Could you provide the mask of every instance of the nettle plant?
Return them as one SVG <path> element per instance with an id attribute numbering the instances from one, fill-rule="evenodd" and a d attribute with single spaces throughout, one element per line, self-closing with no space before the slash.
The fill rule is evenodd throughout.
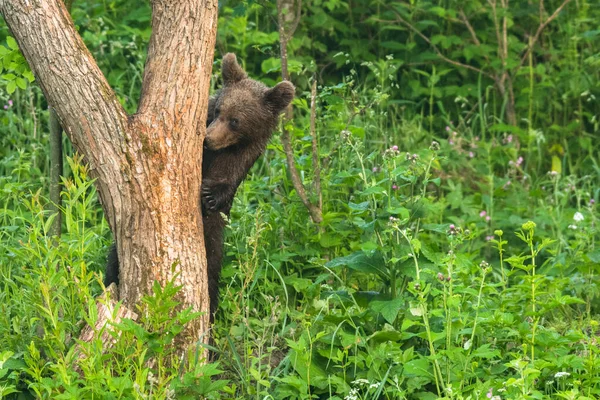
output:
<path id="1" fill-rule="evenodd" d="M 425 151 L 407 152 L 394 145 L 382 152 L 364 153 L 364 141 L 348 132 L 344 135 L 345 149 L 340 156 L 347 168 L 332 175 L 331 185 L 341 184 L 354 189 L 349 193 L 334 192 L 337 216 L 329 215 L 331 228 L 320 234 L 320 244 L 337 256 L 329 261 L 313 259 L 312 263 L 321 264 L 324 270 L 315 280 L 282 278 L 296 290 L 310 296 L 301 302 L 302 313 L 291 312 L 293 328 L 284 332 L 290 350 L 283 364 L 298 375 L 281 377 L 275 391 L 295 399 L 322 393 L 337 398 L 402 398 L 413 396 L 461 398 L 532 396 L 573 393 L 589 397 L 598 391 L 593 384 L 597 350 L 590 350 L 593 300 L 598 293 L 593 238 L 597 235 L 582 224 L 588 219 L 587 209 L 568 217 L 578 221 L 583 241 L 568 246 L 581 249 L 567 264 L 580 270 L 593 289 L 586 300 L 573 291 L 573 282 L 557 271 L 564 256 L 564 247 L 544 229 L 539 236 L 535 222 L 526 222 L 515 234 L 489 228 L 501 214 L 479 208 L 464 209 L 472 216 L 445 215 L 450 203 L 441 187 L 441 178 L 453 149 L 435 142 Z M 493 190 L 507 191 L 495 205 L 508 203 L 523 190 L 509 191 L 501 184 Z M 487 158 L 468 158 L 474 163 L 485 163 Z M 556 360 L 556 351 L 569 357 Z M 590 229 L 595 223 L 590 212 Z M 521 188 L 521 179 L 513 184 Z"/>

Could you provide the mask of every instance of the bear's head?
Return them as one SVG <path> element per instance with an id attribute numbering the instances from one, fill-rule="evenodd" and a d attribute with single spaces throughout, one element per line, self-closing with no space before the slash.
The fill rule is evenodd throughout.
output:
<path id="1" fill-rule="evenodd" d="M 223 57 L 222 66 L 223 87 L 215 97 L 214 104 L 209 107 L 209 121 L 212 121 L 207 128 L 205 146 L 209 149 L 215 151 L 238 145 L 265 144 L 269 139 L 278 122 L 279 114 L 289 105 L 293 98 L 295 90 L 294 86 L 288 81 L 281 82 L 272 88 L 269 88 L 260 82 L 250 79 L 238 63 L 235 54 L 229 53 Z"/>

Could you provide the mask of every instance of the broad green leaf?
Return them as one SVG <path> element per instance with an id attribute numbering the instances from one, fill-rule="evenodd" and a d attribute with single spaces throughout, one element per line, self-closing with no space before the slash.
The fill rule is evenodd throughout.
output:
<path id="1" fill-rule="evenodd" d="M 408 376 L 432 376 L 430 364 L 428 360 L 424 358 L 418 358 L 420 359 L 415 359 L 408 362 L 404 364 L 403 375 Z"/>
<path id="2" fill-rule="evenodd" d="M 388 323 L 392 324 L 394 323 L 401 308 L 403 308 L 404 302 L 403 298 L 397 298 L 392 300 L 384 301 L 372 301 L 369 305 L 370 308 L 375 311 L 380 313 Z"/>
<path id="3" fill-rule="evenodd" d="M 17 86 L 15 81 L 10 81 L 7 85 L 7 89 L 6 89 L 8 94 L 10 94 L 14 93 L 17 87 Z"/>
<path id="4" fill-rule="evenodd" d="M 6 37 L 8 38 L 6 38 L 8 46 L 13 50 L 18 50 L 18 45 L 16 41 L 13 37 L 9 36 Z"/>
<path id="5" fill-rule="evenodd" d="M 337 258 L 332 260 L 325 264 L 326 267 L 331 268 L 335 268 L 344 266 L 353 270 L 365 273 L 376 274 L 382 277 L 387 277 L 388 273 L 386 269 L 384 260 L 382 255 L 377 252 L 371 256 L 367 256 L 364 252 L 360 251 L 347 256 Z"/>

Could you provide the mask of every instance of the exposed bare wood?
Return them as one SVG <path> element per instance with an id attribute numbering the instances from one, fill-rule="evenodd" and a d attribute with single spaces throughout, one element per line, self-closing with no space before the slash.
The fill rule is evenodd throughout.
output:
<path id="1" fill-rule="evenodd" d="M 79 339 L 84 342 L 90 342 L 96 338 L 100 338 L 103 344 L 103 349 L 107 349 L 114 345 L 115 340 L 112 332 L 116 332 L 113 325 L 120 323 L 124 319 L 129 319 L 136 320 L 138 315 L 126 307 L 118 304 L 115 300 L 118 296 L 118 290 L 113 283 L 101 296 L 97 298 L 96 304 L 97 310 L 97 320 L 93 327 L 89 325 L 85 326 L 80 335 Z M 86 356 L 81 353 L 81 347 L 77 345 L 75 351 L 78 360 Z"/>

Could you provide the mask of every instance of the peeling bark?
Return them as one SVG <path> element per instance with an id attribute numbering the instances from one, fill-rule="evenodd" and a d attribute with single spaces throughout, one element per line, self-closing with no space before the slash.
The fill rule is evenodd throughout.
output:
<path id="1" fill-rule="evenodd" d="M 128 116 L 75 29 L 68 12 L 60 0 L 0 0 L 0 9 L 51 106 L 55 109 L 61 124 L 77 150 L 84 156 L 94 177 L 101 202 L 117 243 L 120 266 L 120 299 L 130 310 L 149 291 L 154 280 L 164 283 L 178 273 L 177 283 L 183 287 L 180 300 L 182 307 L 207 312 L 203 317 L 191 323 L 181 340 L 182 346 L 207 337 L 209 301 L 207 288 L 206 263 L 199 198 L 202 160 L 201 156 L 217 22 L 217 0 L 153 1 L 152 31 L 138 112 L 132 116 Z"/>

